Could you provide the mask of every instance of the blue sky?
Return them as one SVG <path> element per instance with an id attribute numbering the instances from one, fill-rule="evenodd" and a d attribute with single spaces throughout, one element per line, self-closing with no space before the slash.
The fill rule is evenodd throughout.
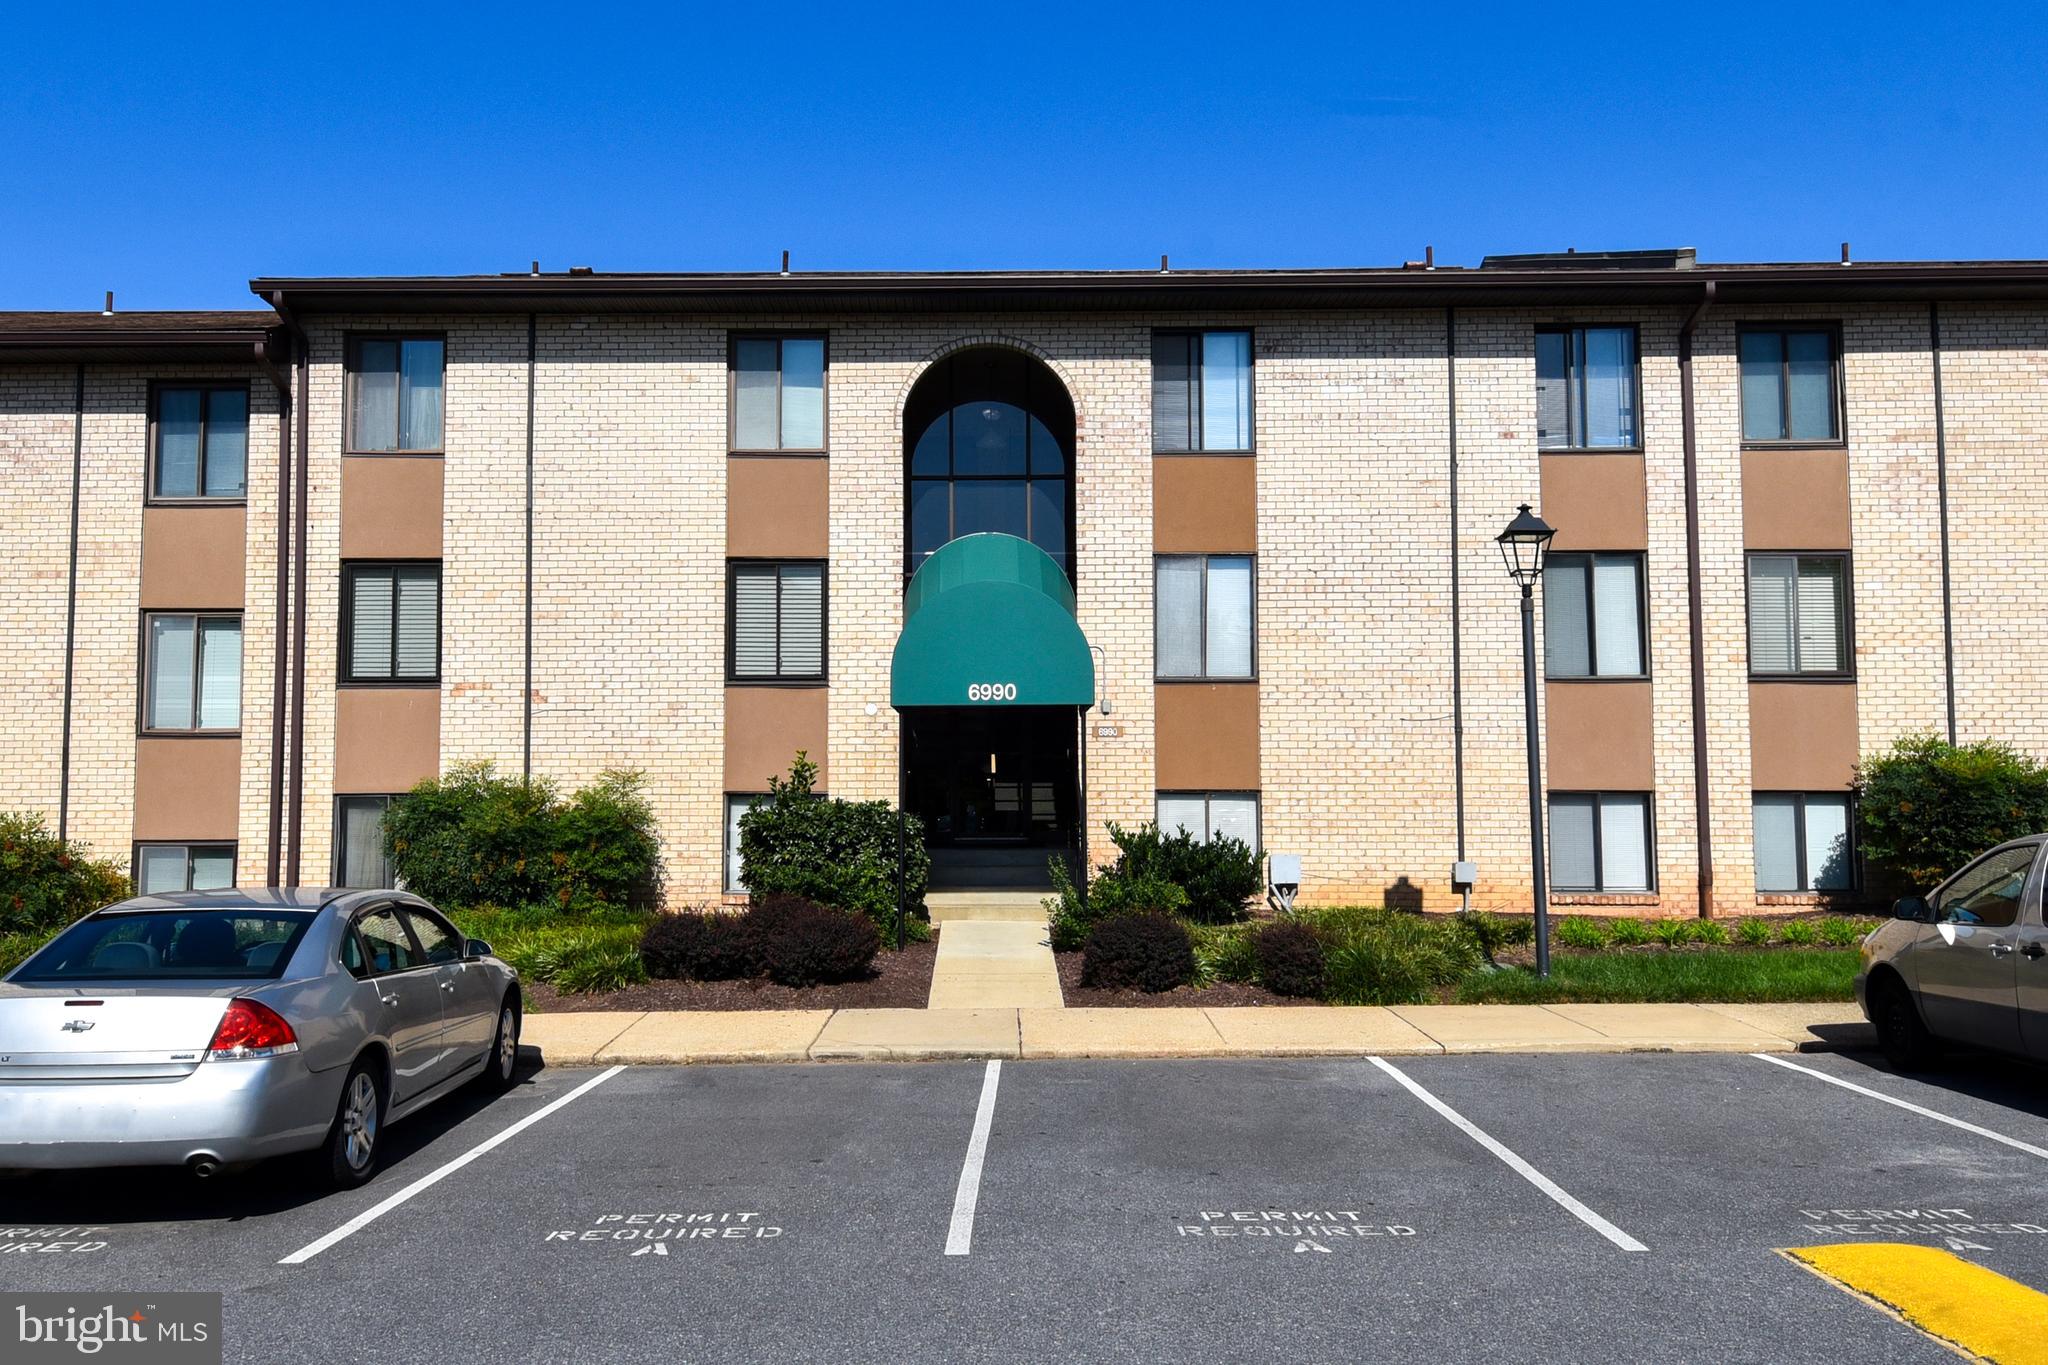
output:
<path id="1" fill-rule="evenodd" d="M 1144 267 L 1164 251 L 1186 267 L 1394 264 L 1434 244 L 1440 262 L 1476 264 L 1486 252 L 1696 245 L 1705 259 L 1832 259 L 1847 238 L 1859 259 L 2048 257 L 2048 21 L 2021 7 L 1885 6 L 1287 6 L 1268 3 L 1130 7 L 1095 5 L 801 6 L 267 6 L 196 18 L 183 7 L 23 6 L 10 15 L 0 68 L 0 308 L 90 308 L 112 287 L 122 309 L 245 306 L 252 274 L 414 274 L 546 269 L 760 269 L 788 247 L 798 269 Z"/>

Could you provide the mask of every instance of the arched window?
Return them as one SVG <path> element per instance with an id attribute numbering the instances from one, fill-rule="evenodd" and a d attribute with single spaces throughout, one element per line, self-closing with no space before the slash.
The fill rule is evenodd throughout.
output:
<path id="1" fill-rule="evenodd" d="M 953 538 L 977 532 L 1002 532 L 1032 541 L 1073 576 L 1072 458 L 1075 430 L 1074 408 L 1063 384 L 1046 366 L 1022 352 L 1000 347 L 979 347 L 959 352 L 935 364 L 919 381 L 906 404 L 904 426 L 907 487 L 906 514 L 907 572 L 914 572 L 931 553 Z"/>

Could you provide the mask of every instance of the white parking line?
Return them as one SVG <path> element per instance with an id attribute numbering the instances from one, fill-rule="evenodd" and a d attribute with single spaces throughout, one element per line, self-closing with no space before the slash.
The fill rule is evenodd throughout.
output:
<path id="1" fill-rule="evenodd" d="M 283 1258 L 278 1264 L 303 1264 L 410 1199 L 611 1078 L 626 1068 L 613 1066 L 535 1112 L 517 1121 L 473 1148 L 417 1180 L 335 1229 Z"/>
<path id="2" fill-rule="evenodd" d="M 1551 1199 L 1623 1251 L 1644 1253 L 1646 1246 L 1605 1219 L 1560 1187 L 1527 1162 L 1382 1058 L 1373 1055 L 1368 1060 L 1451 1123 L 1459 1128 Z"/>
<path id="3" fill-rule="evenodd" d="M 1839 1087 L 1997 1142 L 2047 1160 L 2048 1150 L 1974 1124 L 1833 1076 L 1819 1070 L 1794 1063 L 1774 1055 L 1758 1053 L 1750 1056 L 1809 1076 Z"/>
<path id="4" fill-rule="evenodd" d="M 978 1193 L 1001 1072 L 1001 1060 L 988 1060 L 975 1119 L 958 1185 L 945 1250 L 947 1256 L 964 1256 L 970 1254 L 973 1226 L 978 1200 Z"/>

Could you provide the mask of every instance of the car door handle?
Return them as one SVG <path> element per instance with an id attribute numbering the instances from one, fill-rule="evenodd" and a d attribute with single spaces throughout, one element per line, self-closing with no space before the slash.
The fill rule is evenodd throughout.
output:
<path id="1" fill-rule="evenodd" d="M 444 991 L 452 992 L 456 989 L 454 983 L 445 981 L 440 983 L 440 988 Z"/>
<path id="2" fill-rule="evenodd" d="M 2048 950 L 2040 941 L 2036 940 L 2027 943 L 2021 950 L 2022 954 L 2030 959 L 2037 960 L 2048 955 Z"/>
<path id="3" fill-rule="evenodd" d="M 1993 957 L 2001 957 L 2009 955 L 2013 952 L 2012 944 L 1999 942 L 1990 945 L 1988 951 Z"/>
<path id="4" fill-rule="evenodd" d="M 380 998 L 384 1004 L 395 1006 L 400 1003 L 400 997 L 396 995 L 386 995 L 380 994 Z"/>

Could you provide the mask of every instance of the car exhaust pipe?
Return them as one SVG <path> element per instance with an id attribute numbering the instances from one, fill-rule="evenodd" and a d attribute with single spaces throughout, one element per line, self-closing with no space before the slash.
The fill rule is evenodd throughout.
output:
<path id="1" fill-rule="evenodd" d="M 188 1159 L 188 1170 L 193 1177 L 200 1180 L 207 1180 L 219 1175 L 224 1168 L 223 1164 L 218 1158 L 204 1153 Z"/>

